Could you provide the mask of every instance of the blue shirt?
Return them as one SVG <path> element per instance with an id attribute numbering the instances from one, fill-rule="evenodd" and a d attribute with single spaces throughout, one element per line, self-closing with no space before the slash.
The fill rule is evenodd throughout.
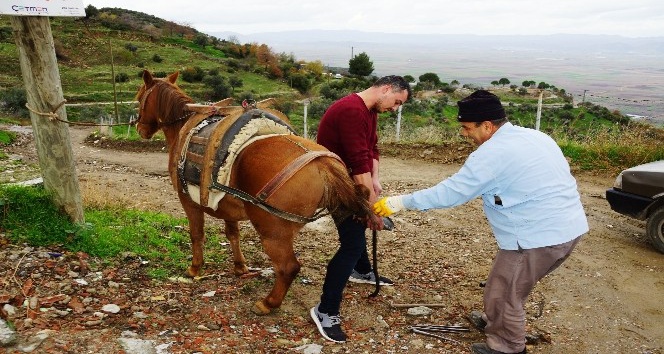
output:
<path id="1" fill-rule="evenodd" d="M 485 142 L 472 153 L 458 172 L 435 186 L 403 196 L 403 204 L 408 209 L 425 210 L 435 208 L 445 208 L 461 205 L 481 195 L 485 214 L 494 232 L 499 248 L 507 250 L 529 249 L 561 244 L 570 241 L 587 232 L 589 228 L 574 178 L 571 174 L 567 161 L 554 140 L 544 133 L 531 129 L 515 126 L 508 122 L 502 126 Z"/>

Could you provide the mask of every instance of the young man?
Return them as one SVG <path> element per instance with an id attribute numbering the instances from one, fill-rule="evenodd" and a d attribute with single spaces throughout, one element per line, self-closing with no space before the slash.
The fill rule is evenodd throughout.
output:
<path id="1" fill-rule="evenodd" d="M 474 343 L 471 352 L 480 354 L 525 353 L 525 301 L 536 283 L 566 260 L 580 239 L 589 229 L 574 177 L 570 173 L 569 165 L 555 141 L 545 134 L 535 130 L 515 126 L 508 122 L 499 97 L 480 89 L 458 103 L 459 111 L 458 120 L 462 125 L 461 134 L 470 139 L 478 146 L 457 173 L 433 187 L 408 194 L 384 198 L 373 206 L 378 215 L 387 216 L 404 209 L 421 210 L 458 206 L 481 195 L 485 213 L 494 233 L 499 248 L 484 289 L 484 314 L 471 314 L 474 323 L 482 326 L 487 338 L 486 343 Z"/>
<path id="2" fill-rule="evenodd" d="M 401 76 L 387 76 L 377 80 L 372 86 L 358 93 L 353 93 L 338 100 L 327 109 L 320 122 L 317 135 L 317 142 L 339 156 L 346 165 L 352 178 L 356 183 L 364 185 L 370 191 L 369 202 L 374 204 L 382 190 L 378 175 L 379 163 L 379 152 L 377 146 L 377 125 L 378 113 L 393 111 L 409 99 L 411 92 L 409 84 Z M 341 328 L 340 307 L 343 291 L 348 281 L 367 283 L 375 282 L 366 247 L 365 233 L 367 226 L 380 231 L 384 226 L 381 218 L 374 216 L 372 220 L 360 220 L 352 215 L 342 220 L 335 220 L 339 238 L 340 246 L 328 265 L 320 303 L 310 310 L 310 314 L 322 336 L 326 339 L 335 342 L 346 342 L 346 335 Z M 379 280 L 382 285 L 392 285 L 392 280 L 382 277 Z"/>

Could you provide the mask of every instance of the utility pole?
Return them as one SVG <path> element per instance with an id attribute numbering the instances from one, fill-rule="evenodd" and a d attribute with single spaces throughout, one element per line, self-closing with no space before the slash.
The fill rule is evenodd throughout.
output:
<path id="1" fill-rule="evenodd" d="M 68 125 L 52 118 L 57 118 L 66 122 L 67 118 L 53 38 L 48 17 L 42 16 L 11 16 L 11 20 L 15 43 L 18 51 L 21 70 L 23 78 L 37 152 L 45 189 L 52 194 L 53 202 L 65 212 L 74 223 L 84 223 L 84 218 L 81 197 L 70 138 Z M 73 15 L 67 14 L 64 16 L 84 16 L 79 12 Z M 83 9 L 82 1 L 77 9 Z M 42 9 L 46 7 L 35 7 L 30 9 Z"/>
<path id="2" fill-rule="evenodd" d="M 114 70 L 113 52 L 112 47 L 112 43 L 110 39 L 109 40 L 109 45 L 111 60 L 111 77 L 113 90 L 114 102 L 115 121 L 119 124 L 119 118 L 117 100 L 116 82 Z"/>

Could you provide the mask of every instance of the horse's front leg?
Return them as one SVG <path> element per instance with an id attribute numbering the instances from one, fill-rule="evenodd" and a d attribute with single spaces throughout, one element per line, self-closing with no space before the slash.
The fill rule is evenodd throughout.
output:
<path id="1" fill-rule="evenodd" d="M 265 251 L 271 260 L 274 268 L 276 278 L 273 288 L 266 298 L 255 303 L 252 309 L 253 312 L 259 315 L 264 315 L 270 313 L 272 309 L 280 307 L 293 281 L 299 272 L 301 266 L 294 253 L 293 246 L 293 241 L 294 235 L 271 236 L 269 237 L 262 237 L 262 243 Z"/>
<path id="2" fill-rule="evenodd" d="M 192 260 L 191 264 L 187 270 L 187 275 L 192 277 L 201 276 L 202 274 L 202 267 L 204 263 L 203 253 L 203 249 L 205 241 L 204 228 L 204 212 L 191 202 L 188 202 L 181 199 L 185 213 L 189 222 L 190 236 L 192 251 Z"/>
<path id="3" fill-rule="evenodd" d="M 230 243 L 231 247 L 234 265 L 233 271 L 235 275 L 239 276 L 248 273 L 249 271 L 246 264 L 246 260 L 240 248 L 240 240 L 239 223 L 236 221 L 231 221 L 225 220 L 225 230 L 226 236 Z"/>

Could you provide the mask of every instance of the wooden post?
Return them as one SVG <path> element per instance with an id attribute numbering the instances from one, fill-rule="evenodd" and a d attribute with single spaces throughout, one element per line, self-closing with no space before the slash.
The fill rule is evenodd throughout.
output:
<path id="1" fill-rule="evenodd" d="M 543 96 L 543 90 L 540 90 L 538 102 L 537 109 L 536 117 L 535 130 L 540 130 L 540 124 L 542 108 Z"/>
<path id="2" fill-rule="evenodd" d="M 307 108 L 309 104 L 309 100 L 307 99 L 303 100 L 304 106 L 303 127 L 303 137 L 306 139 L 308 139 L 308 127 L 307 123 L 308 117 L 307 118 L 308 113 Z"/>
<path id="3" fill-rule="evenodd" d="M 398 108 L 397 120 L 396 127 L 396 135 L 395 137 L 397 142 L 401 141 L 400 140 L 401 119 L 402 115 L 402 106 L 401 104 Z"/>
<path id="4" fill-rule="evenodd" d="M 61 120 L 67 120 L 63 94 L 50 24 L 48 17 L 28 16 L 12 16 L 11 20 L 16 45 L 19 52 L 20 63 L 30 114 L 37 151 L 45 189 L 52 193 L 54 202 L 76 223 L 84 223 L 84 218 L 74 158 L 70 141 L 68 124 L 51 119 L 43 114 L 54 112 Z"/>

